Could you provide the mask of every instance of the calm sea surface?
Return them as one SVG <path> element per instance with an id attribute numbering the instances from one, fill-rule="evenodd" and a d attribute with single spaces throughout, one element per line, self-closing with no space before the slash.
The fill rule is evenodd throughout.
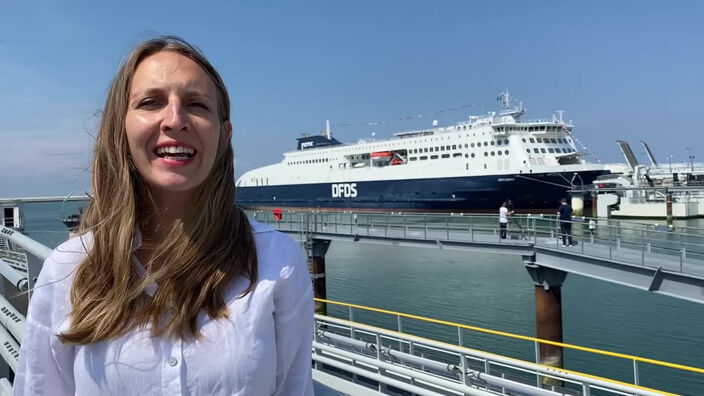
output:
<path id="1" fill-rule="evenodd" d="M 535 336 L 534 288 L 530 277 L 517 257 L 492 254 L 470 253 L 445 249 L 396 247 L 348 242 L 333 242 L 326 257 L 327 291 L 329 299 L 376 307 L 530 336 Z M 566 343 L 602 349 L 704 368 L 704 305 L 698 304 L 570 274 L 563 285 L 563 336 Z M 52 204 L 24 204 L 22 209 L 27 235 L 53 248 L 67 239 L 68 233 L 58 218 L 78 208 L 82 203 Z M 704 395 L 704 375 L 640 364 L 641 385 L 688 395 Z M 581 352 L 565 351 L 565 368 L 632 382 L 633 371 L 630 361 L 592 356 Z M 465 332 L 463 336 L 466 344 L 475 348 L 527 360 L 533 360 L 533 344 Z M 456 330 L 409 321 L 404 322 L 404 331 L 431 338 L 457 342 Z M 355 313 L 355 319 L 395 328 L 395 318 Z M 686 225 L 704 227 L 704 219 L 686 220 Z M 346 315 L 346 310 L 329 307 L 329 313 L 341 316 Z"/>

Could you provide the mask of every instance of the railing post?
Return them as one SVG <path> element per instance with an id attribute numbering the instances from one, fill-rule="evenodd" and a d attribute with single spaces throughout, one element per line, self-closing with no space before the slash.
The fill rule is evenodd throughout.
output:
<path id="1" fill-rule="evenodd" d="M 474 221 L 474 217 L 471 217 L 470 220 L 470 233 L 471 241 L 474 241 L 474 235 L 473 231 Z"/>
<path id="2" fill-rule="evenodd" d="M 348 306 L 348 317 L 350 322 L 354 322 L 353 308 L 350 306 Z M 355 339 L 355 332 L 353 327 L 350 327 L 351 331 L 351 338 L 354 339 Z"/>
<path id="3" fill-rule="evenodd" d="M 540 361 L 541 360 L 540 353 L 540 349 L 538 341 L 534 341 L 535 353 L 535 360 L 536 364 L 541 364 Z M 537 387 L 541 389 L 541 380 L 540 375 L 537 371 L 536 373 Z"/>
<path id="4" fill-rule="evenodd" d="M 397 324 L 398 332 L 401 333 L 403 332 L 402 319 L 403 318 L 399 315 L 397 315 Z M 403 352 L 402 344 L 402 340 L 400 336 L 399 339 L 399 351 L 402 352 Z"/>
<path id="5" fill-rule="evenodd" d="M 447 235 L 446 240 L 450 240 L 449 222 L 449 218 L 446 214 L 446 229 Z"/>
<path id="6" fill-rule="evenodd" d="M 639 379 L 639 371 L 638 362 L 635 360 L 633 360 L 634 379 L 634 384 L 638 386 L 640 384 Z"/>

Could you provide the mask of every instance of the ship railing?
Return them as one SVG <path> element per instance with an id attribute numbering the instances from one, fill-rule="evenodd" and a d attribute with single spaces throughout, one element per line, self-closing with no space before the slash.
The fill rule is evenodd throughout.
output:
<path id="1" fill-rule="evenodd" d="M 667 226 L 607 219 L 575 218 L 571 221 L 561 221 L 554 215 L 512 215 L 508 227 L 508 238 L 501 240 L 498 216 L 485 214 L 458 215 L 442 214 L 345 213 L 317 212 L 285 212 L 280 220 L 275 220 L 270 212 L 257 212 L 251 215 L 258 220 L 274 226 L 281 231 L 298 232 L 302 224 L 306 227 L 307 232 L 345 235 L 356 238 L 362 236 L 445 242 L 473 243 L 482 242 L 501 245 L 537 247 L 575 253 L 587 256 L 643 266 L 659 266 L 659 259 L 664 258 L 674 266 L 665 269 L 702 276 L 704 269 L 704 233 L 702 229 L 691 227 L 680 227 L 678 232 Z M 571 224 L 572 241 L 575 246 L 562 246 L 561 227 L 565 222 Z"/>
<path id="2" fill-rule="evenodd" d="M 676 370 L 679 377 L 693 383 L 704 380 L 704 369 L 675 363 L 548 340 L 388 310 L 317 298 L 315 300 L 326 305 L 329 315 L 316 315 L 316 328 L 313 359 L 317 371 L 329 368 L 349 374 L 354 382 L 361 376 L 377 383 L 380 392 L 384 386 L 392 386 L 415 394 L 431 394 L 417 392 L 442 390 L 448 394 L 478 394 L 587 395 L 591 393 L 603 395 L 671 395 L 667 391 L 645 387 L 642 383 L 664 385 L 658 380 L 660 372 Z M 605 366 L 611 368 L 612 378 L 595 374 L 541 364 L 539 348 L 541 344 L 562 348 L 567 358 L 566 362 L 582 367 L 587 363 L 601 372 Z M 486 345 L 503 345 L 513 356 L 500 355 L 484 351 Z M 425 337 L 428 333 L 437 334 L 439 340 L 432 340 Z"/>

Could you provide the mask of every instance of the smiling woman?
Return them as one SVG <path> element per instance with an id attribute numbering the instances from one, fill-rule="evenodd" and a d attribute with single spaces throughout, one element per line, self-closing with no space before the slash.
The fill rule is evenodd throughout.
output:
<path id="1" fill-rule="evenodd" d="M 28 312 L 27 325 L 14 386 L 14 394 L 91 395 L 99 394 L 288 395 L 311 395 L 312 292 L 304 256 L 294 240 L 248 219 L 235 204 L 235 191 L 229 96 L 219 74 L 198 50 L 177 37 L 162 37 L 147 41 L 135 48 L 116 76 L 110 89 L 95 144 L 93 167 L 93 199 L 81 224 L 82 235 L 57 247 L 42 268 Z"/>

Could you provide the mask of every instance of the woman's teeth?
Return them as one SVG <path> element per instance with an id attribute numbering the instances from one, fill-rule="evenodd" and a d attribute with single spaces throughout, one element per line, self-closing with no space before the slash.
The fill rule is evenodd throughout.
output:
<path id="1" fill-rule="evenodd" d="M 192 157 L 195 153 L 193 149 L 185 147 L 179 146 L 163 146 L 165 147 L 160 147 L 155 150 L 155 153 L 159 156 L 163 158 L 170 159 L 181 159 L 188 158 Z"/>

